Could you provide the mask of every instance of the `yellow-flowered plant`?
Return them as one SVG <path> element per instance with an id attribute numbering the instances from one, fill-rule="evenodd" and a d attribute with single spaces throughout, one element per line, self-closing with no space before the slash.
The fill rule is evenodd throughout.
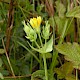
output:
<path id="1" fill-rule="evenodd" d="M 31 18 L 30 20 L 30 24 L 36 31 L 38 34 L 40 31 L 40 25 L 42 20 L 40 16 L 36 18 Z"/>
<path id="2" fill-rule="evenodd" d="M 50 25 L 47 20 L 46 22 L 45 20 L 45 26 L 42 26 L 42 31 L 40 28 L 42 20 L 43 19 L 39 16 L 36 18 L 31 18 L 29 22 L 26 24 L 25 21 L 22 22 L 24 26 L 24 28 L 23 28 L 26 34 L 26 38 L 30 40 L 32 42 L 34 42 L 37 48 L 33 48 L 35 47 L 33 46 L 28 42 L 29 46 L 34 50 L 42 54 L 43 56 L 44 65 L 45 73 L 45 80 L 48 80 L 48 75 L 47 68 L 46 59 L 46 55 L 44 55 L 49 53 L 49 55 L 52 55 L 48 52 L 51 52 L 53 48 L 53 35 L 50 40 L 49 37 L 50 39 Z M 46 42 L 43 42 L 43 38 L 44 40 Z M 38 43 L 40 40 L 40 44 Z M 39 38 L 39 40 L 36 39 Z M 41 63 L 40 64 L 41 66 Z"/>

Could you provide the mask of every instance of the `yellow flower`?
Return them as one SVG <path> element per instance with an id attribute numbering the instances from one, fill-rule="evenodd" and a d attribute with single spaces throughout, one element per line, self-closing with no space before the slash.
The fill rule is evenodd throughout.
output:
<path id="1" fill-rule="evenodd" d="M 42 20 L 40 16 L 36 18 L 31 18 L 30 21 L 31 26 L 36 29 L 37 28 L 39 28 Z"/>

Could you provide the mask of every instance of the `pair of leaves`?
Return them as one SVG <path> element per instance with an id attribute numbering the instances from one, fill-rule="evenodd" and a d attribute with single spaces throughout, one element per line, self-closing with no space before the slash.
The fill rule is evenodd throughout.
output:
<path id="1" fill-rule="evenodd" d="M 55 46 L 56 50 L 58 50 L 58 52 L 64 55 L 66 60 L 67 60 L 73 63 L 73 67 L 77 69 L 79 69 L 80 65 L 80 45 L 79 44 L 75 42 L 72 44 L 68 42 L 69 43 L 65 43 L 61 44 Z"/>

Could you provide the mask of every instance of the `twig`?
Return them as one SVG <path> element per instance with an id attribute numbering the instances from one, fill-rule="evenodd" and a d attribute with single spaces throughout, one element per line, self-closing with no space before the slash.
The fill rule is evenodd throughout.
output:
<path id="1" fill-rule="evenodd" d="M 6 33 L 6 39 L 7 37 L 6 44 L 6 49 L 7 53 L 8 53 L 10 41 L 11 37 L 11 33 L 13 25 L 14 19 L 14 13 L 13 4 L 14 0 L 10 0 L 9 9 L 8 21 Z"/>
<path id="2" fill-rule="evenodd" d="M 13 69 L 11 65 L 10 59 L 9 58 L 5 47 L 4 40 L 2 38 L 2 42 L 5 52 L 9 65 L 12 72 L 12 74 L 15 78 L 15 75 Z"/>
<path id="3" fill-rule="evenodd" d="M 53 2 L 50 0 L 45 0 L 46 9 L 49 15 L 49 16 L 53 16 L 54 14 Z"/>
<path id="4" fill-rule="evenodd" d="M 60 37 L 59 35 L 58 37 L 53 40 L 56 40 L 60 38 Z"/>
<path id="5" fill-rule="evenodd" d="M 29 75 L 19 76 L 14 76 L 16 77 L 12 76 L 4 77 L 5 79 L 12 78 L 19 78 L 30 77 L 31 75 L 30 73 Z"/>
<path id="6" fill-rule="evenodd" d="M 79 5 L 80 3 L 80 1 L 78 0 L 76 0 Z"/>

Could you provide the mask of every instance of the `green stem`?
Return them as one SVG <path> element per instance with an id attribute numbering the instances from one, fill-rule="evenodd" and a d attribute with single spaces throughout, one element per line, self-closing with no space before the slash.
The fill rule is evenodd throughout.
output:
<path id="1" fill-rule="evenodd" d="M 27 50 L 29 52 L 30 52 L 31 56 L 32 54 L 36 60 L 41 64 L 40 61 L 35 54 L 31 52 L 26 46 L 21 43 L 22 42 L 17 41 L 17 43 Z"/>
<path id="2" fill-rule="evenodd" d="M 4 45 L 4 40 L 2 38 L 2 43 L 4 48 L 7 59 L 9 65 L 13 76 L 15 77 L 14 71 L 11 64 L 10 60 L 8 56 L 8 54 L 6 50 L 5 43 Z"/>
<path id="3" fill-rule="evenodd" d="M 43 46 L 43 45 L 40 34 L 39 32 L 38 34 L 41 45 L 42 48 Z"/>
<path id="4" fill-rule="evenodd" d="M 53 17 L 53 15 L 51 18 L 53 30 L 53 54 L 54 56 L 55 52 L 54 51 L 55 51 L 54 47 L 55 43 L 55 21 Z M 55 57 L 53 56 L 52 56 L 52 62 L 50 66 L 50 75 L 51 73 L 50 78 L 53 80 L 54 80 L 53 75 L 53 69 L 54 61 L 53 61 Z M 55 61 L 56 61 L 56 60 L 55 59 Z"/>
<path id="5" fill-rule="evenodd" d="M 43 67 L 42 62 L 42 58 L 40 54 L 39 53 L 40 65 L 40 69 L 44 68 Z M 40 47 L 36 41 L 35 42 L 36 46 L 40 49 Z"/>
<path id="6" fill-rule="evenodd" d="M 36 12 L 35 11 L 35 0 L 33 0 L 33 12 Z M 33 13 L 33 14 L 34 14 L 35 13 Z"/>
<path id="7" fill-rule="evenodd" d="M 44 64 L 45 76 L 46 79 L 44 80 L 48 80 L 48 74 L 47 69 L 46 58 L 45 54 L 43 54 L 43 58 Z"/>
<path id="8" fill-rule="evenodd" d="M 39 58 L 41 65 L 40 63 L 39 69 L 43 69 L 43 62 L 42 57 L 40 52 L 39 54 Z"/>
<path id="9" fill-rule="evenodd" d="M 22 13 L 24 18 L 26 19 L 26 17 L 23 11 L 23 9 L 19 4 L 18 6 L 20 9 Z"/>
<path id="10" fill-rule="evenodd" d="M 67 19 L 65 23 L 65 25 L 61 36 L 58 44 L 61 44 L 62 43 L 65 36 L 68 23 L 69 20 Z"/>
<path id="11" fill-rule="evenodd" d="M 75 8 L 77 5 L 77 1 L 75 0 L 74 1 Z"/>
<path id="12" fill-rule="evenodd" d="M 36 46 L 40 49 L 40 47 L 36 41 L 35 42 Z"/>
<path id="13" fill-rule="evenodd" d="M 76 80 L 78 80 L 78 70 L 76 68 Z"/>
<path id="14" fill-rule="evenodd" d="M 42 58 L 40 53 L 39 55 L 40 65 L 40 69 L 43 69 Z M 39 44 L 35 41 L 36 46 L 40 49 L 40 48 Z"/>
<path id="15" fill-rule="evenodd" d="M 58 55 L 58 50 L 57 52 L 54 48 L 53 55 L 52 62 L 50 66 L 50 67 L 51 73 L 52 71 L 55 66 Z M 58 44 L 61 44 L 63 42 L 66 32 L 67 26 L 69 29 L 70 25 L 68 27 L 68 18 L 65 22 L 64 29 L 63 30 L 60 38 Z"/>
<path id="16" fill-rule="evenodd" d="M 70 10 L 70 0 L 67 0 L 68 5 L 67 8 L 67 12 L 71 11 Z"/>
<path id="17" fill-rule="evenodd" d="M 31 56 L 31 60 L 30 71 L 32 74 L 32 70 L 33 62 L 33 56 Z"/>
<path id="18" fill-rule="evenodd" d="M 45 49 L 46 51 L 46 46 L 47 40 L 45 38 Z"/>

